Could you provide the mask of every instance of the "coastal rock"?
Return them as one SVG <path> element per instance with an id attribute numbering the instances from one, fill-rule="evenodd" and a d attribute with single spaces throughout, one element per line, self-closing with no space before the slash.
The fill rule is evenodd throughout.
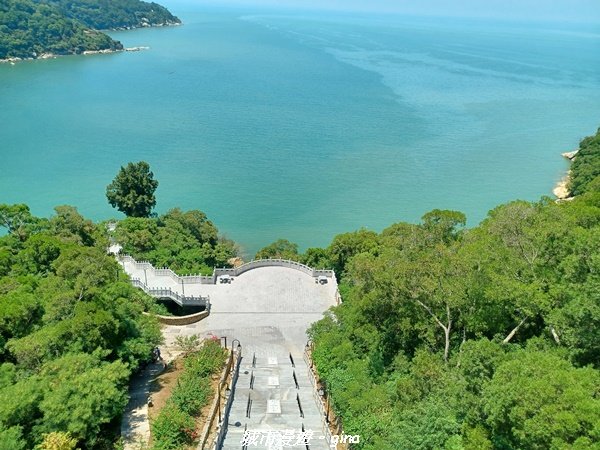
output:
<path id="1" fill-rule="evenodd" d="M 244 262 L 242 258 L 238 257 L 233 257 L 228 260 L 228 262 L 232 267 L 236 268 L 244 264 Z"/>
<path id="2" fill-rule="evenodd" d="M 16 57 L 9 57 L 11 58 L 1 59 L 0 58 L 0 63 L 9 63 L 12 65 L 13 65 L 17 62 L 22 61 L 22 58 Z"/>
<path id="3" fill-rule="evenodd" d="M 118 52 L 123 50 L 114 49 L 116 50 L 108 49 L 104 49 L 102 50 L 87 50 L 82 53 L 84 55 L 103 54 L 113 53 Z"/>
<path id="4" fill-rule="evenodd" d="M 568 189 L 568 185 L 570 180 L 570 176 L 571 170 L 557 183 L 553 190 L 553 194 L 557 197 L 557 200 L 567 200 L 572 198 Z"/>

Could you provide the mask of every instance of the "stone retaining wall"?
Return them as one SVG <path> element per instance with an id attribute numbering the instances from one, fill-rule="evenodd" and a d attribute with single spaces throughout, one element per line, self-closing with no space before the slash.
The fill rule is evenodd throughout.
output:
<path id="1" fill-rule="evenodd" d="M 183 316 L 171 316 L 155 315 L 158 318 L 159 322 L 166 325 L 175 325 L 177 326 L 186 325 L 198 322 L 205 318 L 209 316 L 209 311 L 202 311 L 200 312 Z M 142 314 L 149 315 L 154 315 L 146 312 Z"/>

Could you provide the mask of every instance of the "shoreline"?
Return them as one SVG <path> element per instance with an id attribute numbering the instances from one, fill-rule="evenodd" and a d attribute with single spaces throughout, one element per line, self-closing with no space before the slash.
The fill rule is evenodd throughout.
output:
<path id="1" fill-rule="evenodd" d="M 0 59 L 0 64 L 7 64 L 14 65 L 20 62 L 41 60 L 50 59 L 55 59 L 60 57 L 79 56 L 86 56 L 98 54 L 107 54 L 127 52 L 136 52 L 150 49 L 150 46 L 138 46 L 136 47 L 130 47 L 119 49 L 86 50 L 81 53 L 62 54 L 44 53 L 36 57 L 30 57 L 26 58 L 14 57 L 4 59 Z"/>
<path id="2" fill-rule="evenodd" d="M 563 201 L 572 198 L 568 189 L 568 185 L 570 181 L 570 175 L 571 171 L 569 170 L 566 175 L 563 176 L 560 181 L 558 181 L 552 191 L 558 201 Z"/>
<path id="3" fill-rule="evenodd" d="M 568 189 L 568 185 L 570 181 L 571 170 L 569 169 L 565 175 L 558 181 L 552 191 L 552 193 L 556 196 L 557 200 L 555 201 L 567 201 L 572 199 L 571 194 Z M 578 152 L 578 148 L 577 150 L 562 153 L 561 156 L 569 160 L 570 162 L 574 160 Z"/>
<path id="4" fill-rule="evenodd" d="M 167 21 L 162 23 L 152 24 L 146 22 L 142 22 L 141 25 L 135 26 L 123 27 L 119 27 L 107 29 L 96 30 L 105 33 L 136 30 L 147 28 L 166 27 L 170 27 L 181 26 L 184 22 L 171 22 Z"/>
<path id="5" fill-rule="evenodd" d="M 98 54 L 104 54 L 124 52 L 132 52 L 151 49 L 147 46 L 140 46 L 136 47 L 129 47 L 120 49 L 86 50 L 81 53 L 58 54 L 48 53 L 43 53 L 36 57 L 28 57 L 24 58 L 18 57 L 0 58 L 0 64 L 7 64 L 14 65 L 19 62 L 28 61 L 33 61 L 42 59 L 55 59 L 59 57 L 70 56 L 76 56 Z M 104 30 L 96 30 L 104 33 L 115 32 L 130 31 L 147 28 L 182 26 L 183 22 L 165 22 L 155 24 L 143 23 L 139 26 L 123 27 Z"/>

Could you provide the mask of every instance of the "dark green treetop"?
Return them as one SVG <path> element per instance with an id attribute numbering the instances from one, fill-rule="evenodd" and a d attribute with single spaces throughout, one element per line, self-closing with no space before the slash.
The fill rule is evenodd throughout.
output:
<path id="1" fill-rule="evenodd" d="M 158 185 L 158 181 L 154 179 L 154 174 L 150 171 L 150 167 L 148 163 L 144 161 L 135 163 L 129 162 L 126 167 L 122 167 L 112 182 L 107 187 L 106 195 L 111 206 L 115 207 L 129 217 L 149 217 L 156 203 L 156 199 L 154 193 Z"/>
<path id="2" fill-rule="evenodd" d="M 36 0 L 37 2 L 50 4 L 55 7 L 68 18 L 76 20 L 86 26 L 96 30 L 101 30 L 142 27 L 154 25 L 171 25 L 181 23 L 180 19 L 173 15 L 164 7 L 156 3 L 137 0 Z"/>
<path id="3" fill-rule="evenodd" d="M 297 260 L 299 259 L 298 249 L 298 245 L 289 241 L 285 239 L 279 239 L 258 251 L 256 255 L 255 254 L 255 259 L 264 259 L 275 258 Z"/>

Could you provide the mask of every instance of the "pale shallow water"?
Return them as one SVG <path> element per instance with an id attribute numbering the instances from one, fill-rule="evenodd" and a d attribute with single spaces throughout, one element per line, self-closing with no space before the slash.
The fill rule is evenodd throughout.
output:
<path id="1" fill-rule="evenodd" d="M 185 21 L 185 26 L 112 33 L 127 46 L 150 46 L 151 50 L 134 53 L 73 57 L 0 66 L 0 202 L 27 202 L 36 214 L 48 215 L 56 204 L 73 204 L 94 220 L 119 216 L 107 203 L 103 192 L 121 164 L 134 160 L 147 159 L 159 180 L 158 212 L 177 206 L 202 209 L 227 234 L 251 253 L 281 236 L 305 246 L 326 245 L 335 234 L 364 226 L 377 231 L 396 221 L 415 221 L 432 208 L 458 209 L 468 214 L 470 225 L 479 222 L 496 204 L 518 198 L 533 200 L 548 194 L 568 166 L 559 153 L 575 148 L 579 140 L 600 126 L 600 29 L 542 24 L 517 24 L 397 17 L 316 15 L 290 16 L 277 12 L 257 13 L 245 11 L 173 11 Z"/>

